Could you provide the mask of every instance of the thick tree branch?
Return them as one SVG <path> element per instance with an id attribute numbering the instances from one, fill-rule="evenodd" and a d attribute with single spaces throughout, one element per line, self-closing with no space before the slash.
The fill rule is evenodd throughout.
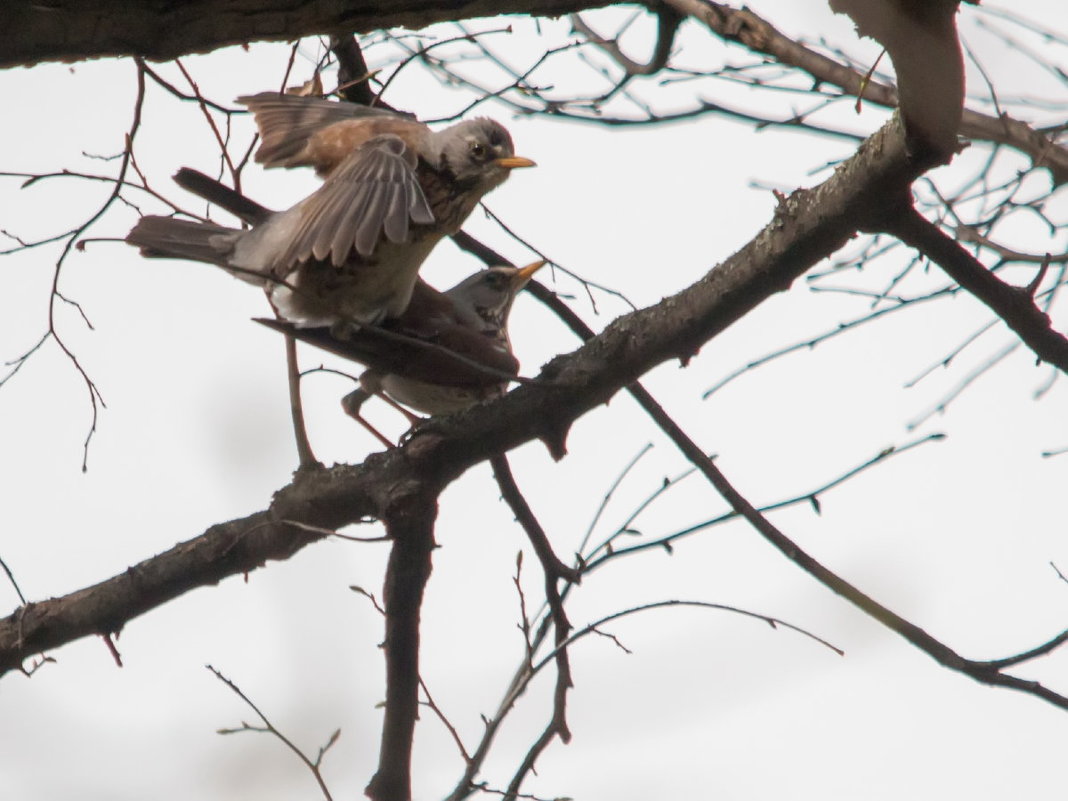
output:
<path id="1" fill-rule="evenodd" d="M 398 497 L 445 486 L 474 464 L 537 437 L 544 440 L 556 455 L 563 455 L 566 432 L 576 418 L 603 403 L 654 366 L 672 358 L 686 359 L 720 332 L 845 243 L 857 229 L 873 223 L 889 197 L 901 196 L 924 167 L 907 157 L 901 124 L 895 118 L 869 139 L 819 187 L 794 192 L 782 201 L 772 221 L 748 244 L 692 286 L 650 308 L 621 317 L 574 353 L 556 358 L 545 367 L 537 384 L 522 385 L 504 398 L 446 418 L 437 418 L 420 428 L 403 448 L 369 457 L 362 465 L 302 471 L 292 484 L 278 492 L 268 510 L 210 528 L 205 534 L 134 566 L 121 575 L 68 596 L 26 606 L 0 621 L 0 672 L 18 668 L 24 658 L 83 636 L 122 629 L 125 622 L 191 589 L 255 569 L 269 559 L 282 559 L 339 527 L 374 516 L 384 519 Z"/>
<path id="2" fill-rule="evenodd" d="M 598 0 L 503 0 L 469 0 L 465 2 L 429 3 L 418 0 L 391 0 L 387 3 L 356 0 L 184 0 L 180 2 L 129 2 L 125 0 L 4 0 L 4 23 L 0 28 L 0 68 L 49 61 L 71 61 L 99 57 L 140 55 L 153 60 L 167 60 L 190 53 L 205 52 L 226 46 L 261 41 L 292 41 L 300 37 L 334 33 L 361 33 L 394 27 L 421 28 L 439 22 L 509 14 L 556 16 L 609 4 Z"/>
<path id="3" fill-rule="evenodd" d="M 895 68 L 900 107 L 906 124 L 906 129 L 915 146 L 951 153 L 956 147 L 965 91 L 962 53 L 956 29 L 956 17 L 959 0 L 930 0 L 920 4 L 907 0 L 828 0 L 833 11 L 850 15 L 861 35 L 873 38 L 888 51 Z"/>
<path id="4" fill-rule="evenodd" d="M 413 483 L 408 486 L 417 491 L 397 493 L 383 518 L 393 544 L 387 568 L 384 592 L 386 631 L 384 646 L 386 661 L 386 699 L 378 769 L 365 790 L 372 801 L 398 801 L 411 799 L 411 767 L 413 736 L 419 708 L 419 633 L 420 611 L 425 588 L 431 572 L 431 554 L 434 547 L 433 528 L 437 513 L 437 495 L 441 488 L 432 483 Z"/>
<path id="5" fill-rule="evenodd" d="M 997 314 L 1040 359 L 1068 373 L 1068 338 L 1053 328 L 1049 316 L 1034 303 L 1034 293 L 1028 288 L 1015 287 L 1002 281 L 959 244 L 909 205 L 901 209 L 901 213 L 887 220 L 880 228 L 897 237 L 937 264 L 954 280 Z"/>
<path id="6" fill-rule="evenodd" d="M 865 76 L 853 69 L 821 54 L 784 35 L 768 22 L 748 9 L 737 9 L 725 4 L 703 0 L 665 0 L 669 5 L 694 17 L 726 41 L 734 41 L 755 52 L 767 55 L 781 63 L 807 72 L 822 83 L 836 86 L 847 93 L 884 107 L 896 108 L 899 104 L 897 88 L 873 80 L 865 81 Z M 1056 186 L 1068 182 L 1068 149 L 1053 142 L 1046 136 L 1029 125 L 1004 114 L 995 117 L 964 109 L 960 125 L 960 134 L 971 139 L 1009 146 L 1027 155 L 1036 167 L 1048 168 Z"/>

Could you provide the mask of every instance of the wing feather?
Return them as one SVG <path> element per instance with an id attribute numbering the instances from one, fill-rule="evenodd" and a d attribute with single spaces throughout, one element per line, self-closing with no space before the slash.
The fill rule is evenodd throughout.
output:
<path id="1" fill-rule="evenodd" d="M 402 119 L 398 113 L 352 103 L 338 102 L 321 98 L 281 94 L 277 92 L 264 92 L 237 98 L 237 102 L 245 106 L 253 113 L 262 141 L 255 155 L 255 160 L 268 166 L 302 166 L 310 163 L 305 148 L 309 140 L 316 134 L 335 123 L 365 119 Z"/>
<path id="2" fill-rule="evenodd" d="M 336 266 L 346 264 L 354 251 L 363 259 L 372 256 L 382 236 L 395 243 L 407 241 L 411 222 L 425 225 L 433 222 L 434 218 L 415 172 L 417 157 L 397 135 L 385 134 L 371 139 L 345 159 L 326 179 L 320 188 L 300 204 L 300 218 L 288 247 L 276 263 L 276 270 L 284 274 L 300 263 L 310 260 L 329 261 Z"/>

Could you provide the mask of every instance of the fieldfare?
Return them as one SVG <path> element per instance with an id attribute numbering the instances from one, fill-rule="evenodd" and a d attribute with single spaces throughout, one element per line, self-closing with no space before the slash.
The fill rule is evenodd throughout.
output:
<path id="1" fill-rule="evenodd" d="M 385 321 L 379 329 L 367 328 L 339 335 L 327 327 L 301 328 L 283 320 L 259 319 L 261 323 L 343 357 L 363 363 L 370 368 L 359 377 L 361 386 L 341 401 L 347 413 L 358 419 L 360 406 L 372 394 L 381 394 L 415 410 L 434 415 L 460 411 L 478 402 L 502 395 L 520 367 L 512 352 L 507 323 L 514 297 L 546 261 L 540 260 L 522 268 L 495 266 L 474 274 L 442 294 L 420 279 L 417 283 L 409 307 L 400 317 Z"/>
<path id="2" fill-rule="evenodd" d="M 520 269 L 502 265 L 476 273 L 443 294 L 418 278 L 409 305 L 400 317 L 385 321 L 382 328 L 301 327 L 289 321 L 263 319 L 261 323 L 346 358 L 356 360 L 370 367 L 361 377 L 361 387 L 344 398 L 342 407 L 359 421 L 359 407 L 374 392 L 428 414 L 453 412 L 503 393 L 520 367 L 512 352 L 507 323 L 514 297 L 545 262 L 539 261 Z M 216 180 L 189 168 L 182 168 L 173 178 L 178 185 L 229 212 L 251 226 L 260 226 L 275 213 Z"/>
<path id="3" fill-rule="evenodd" d="M 400 116 L 374 109 L 366 119 L 355 119 L 369 111 L 364 107 L 311 98 L 267 93 L 242 99 L 255 113 L 264 139 L 256 158 L 270 166 L 312 164 L 326 177 L 321 187 L 301 202 L 243 231 L 209 223 L 146 215 L 125 239 L 151 257 L 182 258 L 215 264 L 267 290 L 273 304 L 284 318 L 304 326 L 370 324 L 400 315 L 408 305 L 420 265 L 441 238 L 456 231 L 483 195 L 504 181 L 512 168 L 534 165 L 532 161 L 514 156 L 510 137 L 502 125 L 483 119 L 462 122 L 438 133 Z M 319 144 L 331 153 L 322 157 Z"/>

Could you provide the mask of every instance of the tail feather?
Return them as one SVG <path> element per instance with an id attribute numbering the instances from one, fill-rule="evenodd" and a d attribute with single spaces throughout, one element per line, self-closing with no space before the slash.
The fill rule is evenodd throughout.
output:
<path id="1" fill-rule="evenodd" d="M 182 188 L 220 207 L 247 223 L 254 226 L 264 223 L 274 212 L 248 198 L 236 190 L 196 170 L 189 168 L 181 168 L 172 178 Z"/>
<path id="2" fill-rule="evenodd" d="M 143 256 L 151 258 L 170 258 L 185 259 L 209 263 L 225 267 L 235 239 L 242 232 L 214 224 L 168 217 L 151 215 L 143 217 L 128 234 L 125 241 L 140 249 Z"/>

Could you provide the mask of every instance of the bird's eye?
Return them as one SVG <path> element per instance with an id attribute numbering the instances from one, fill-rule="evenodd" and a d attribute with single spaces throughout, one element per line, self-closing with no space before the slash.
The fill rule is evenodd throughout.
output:
<path id="1" fill-rule="evenodd" d="M 481 159 L 485 157 L 487 152 L 486 146 L 481 142 L 471 142 L 470 151 L 472 156 L 477 159 Z"/>

